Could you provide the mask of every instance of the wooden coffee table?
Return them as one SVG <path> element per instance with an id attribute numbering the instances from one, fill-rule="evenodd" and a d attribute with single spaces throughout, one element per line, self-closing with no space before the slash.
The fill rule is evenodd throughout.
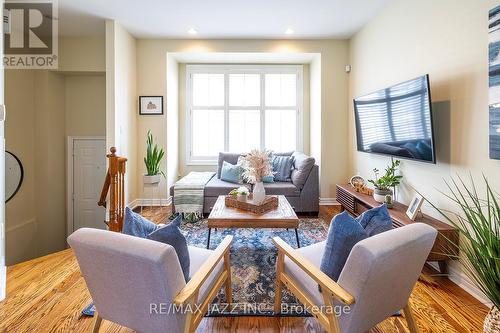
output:
<path id="1" fill-rule="evenodd" d="M 208 218 L 208 232 L 207 249 L 209 249 L 211 232 L 211 228 L 279 228 L 294 229 L 298 248 L 300 245 L 298 233 L 299 220 L 290 204 L 283 195 L 278 195 L 278 207 L 275 209 L 264 214 L 259 215 L 248 211 L 230 207 L 226 207 L 225 202 L 225 196 L 219 196 Z"/>

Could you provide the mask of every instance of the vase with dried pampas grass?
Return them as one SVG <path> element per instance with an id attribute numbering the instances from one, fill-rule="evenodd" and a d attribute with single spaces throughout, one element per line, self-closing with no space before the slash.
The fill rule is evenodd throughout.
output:
<path id="1" fill-rule="evenodd" d="M 258 204 L 265 200 L 265 190 L 263 184 L 263 177 L 269 176 L 273 174 L 272 169 L 270 162 L 270 151 L 265 151 L 253 150 L 241 159 L 242 167 L 244 168 L 243 177 L 248 183 L 254 184 L 253 193 L 253 201 Z"/>

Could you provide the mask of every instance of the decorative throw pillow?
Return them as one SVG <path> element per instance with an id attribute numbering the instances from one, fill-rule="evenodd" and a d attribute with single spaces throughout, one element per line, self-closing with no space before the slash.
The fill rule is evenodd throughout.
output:
<path id="1" fill-rule="evenodd" d="M 321 260 L 320 270 L 326 274 L 335 281 L 337 281 L 351 251 L 355 244 L 369 236 L 359 222 L 344 211 L 344 212 L 335 216 L 332 220 L 329 229 L 323 256 Z"/>
<path id="2" fill-rule="evenodd" d="M 122 233 L 129 235 L 138 237 L 145 238 L 151 233 L 160 228 L 154 223 L 141 216 L 141 215 L 134 212 L 128 207 L 126 207 L 122 231 Z"/>
<path id="3" fill-rule="evenodd" d="M 313 157 L 308 156 L 301 152 L 294 152 L 292 155 L 294 159 L 294 168 L 291 174 L 291 179 L 294 185 L 301 189 L 302 189 L 307 180 L 308 177 L 314 165 L 315 161 Z"/>
<path id="4" fill-rule="evenodd" d="M 263 183 L 273 183 L 274 181 L 274 176 L 272 175 L 268 175 L 270 176 L 264 176 L 262 179 Z"/>
<path id="5" fill-rule="evenodd" d="M 233 183 L 241 184 L 242 182 L 242 174 L 244 170 L 242 166 L 239 164 L 234 165 L 224 161 L 222 165 L 221 172 L 221 180 L 222 180 Z"/>
<path id="6" fill-rule="evenodd" d="M 388 211 L 387 207 L 384 203 L 383 205 L 371 209 L 364 212 L 363 214 L 356 218 L 358 222 L 364 229 L 368 236 L 372 236 L 392 229 L 392 220 Z"/>
<path id="7" fill-rule="evenodd" d="M 294 160 L 293 156 L 273 155 L 271 161 L 272 169 L 274 173 L 274 180 L 276 181 L 287 182 L 291 181 L 291 174 L 293 167 Z"/>
<path id="8" fill-rule="evenodd" d="M 156 241 L 171 245 L 175 250 L 179 260 L 186 282 L 189 280 L 190 258 L 186 239 L 179 229 L 182 219 L 180 214 L 177 217 L 164 227 L 158 229 L 147 236 L 147 238 Z"/>

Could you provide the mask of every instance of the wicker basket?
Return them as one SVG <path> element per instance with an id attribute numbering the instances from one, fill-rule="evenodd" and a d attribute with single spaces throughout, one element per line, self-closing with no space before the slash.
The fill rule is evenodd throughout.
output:
<path id="1" fill-rule="evenodd" d="M 487 315 L 485 319 L 484 325 L 483 329 L 484 333 L 496 333 L 500 332 L 500 310 L 495 306 L 493 306 Z"/>
<path id="2" fill-rule="evenodd" d="M 225 198 L 225 204 L 227 207 L 231 207 L 251 212 L 260 215 L 275 209 L 278 207 L 278 196 L 267 196 L 262 203 L 258 204 L 253 203 L 252 197 L 250 195 L 247 201 L 240 201 L 228 194 Z"/>

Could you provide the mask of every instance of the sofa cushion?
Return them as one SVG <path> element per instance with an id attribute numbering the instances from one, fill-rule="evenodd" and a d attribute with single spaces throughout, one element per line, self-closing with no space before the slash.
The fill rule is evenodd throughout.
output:
<path id="1" fill-rule="evenodd" d="M 274 182 L 272 183 L 264 183 L 264 187 L 267 195 L 282 195 L 294 197 L 295 196 L 300 196 L 300 191 L 293 183 L 289 182 Z"/>
<path id="2" fill-rule="evenodd" d="M 279 156 L 292 156 L 293 152 L 294 151 L 290 151 L 288 152 L 272 152 L 272 155 Z"/>
<path id="3" fill-rule="evenodd" d="M 223 161 L 220 179 L 229 182 L 237 184 L 239 184 L 243 183 L 243 180 L 242 175 L 244 171 L 243 167 L 239 164 L 234 165 L 227 162 L 228 161 Z"/>
<path id="4" fill-rule="evenodd" d="M 294 169 L 291 175 L 291 179 L 294 185 L 295 185 L 300 189 L 302 189 L 307 180 L 308 177 L 314 165 L 315 161 L 313 157 L 308 156 L 301 152 L 295 152 L 291 155 L 294 157 Z"/>
<path id="5" fill-rule="evenodd" d="M 207 197 L 215 197 L 221 195 L 228 195 L 231 190 L 239 187 L 240 186 L 245 186 L 249 188 L 250 190 L 250 185 L 246 184 L 241 185 L 232 183 L 213 177 L 206 185 L 204 191 L 204 196 Z"/>
<path id="6" fill-rule="evenodd" d="M 273 155 L 271 159 L 272 170 L 274 173 L 274 181 L 281 181 L 285 182 L 287 181 L 291 181 L 291 174 L 293 167 L 293 162 L 294 160 L 292 156 L 278 155 Z"/>
<path id="7" fill-rule="evenodd" d="M 217 178 L 221 179 L 221 171 L 224 160 L 225 161 L 231 164 L 236 165 L 238 162 L 239 157 L 243 155 L 242 154 L 236 153 L 232 153 L 220 152 L 218 157 L 218 161 Z"/>
<path id="8" fill-rule="evenodd" d="M 265 183 L 273 183 L 274 181 L 274 175 L 267 175 L 269 176 L 265 176 L 262 178 L 262 182 Z"/>

